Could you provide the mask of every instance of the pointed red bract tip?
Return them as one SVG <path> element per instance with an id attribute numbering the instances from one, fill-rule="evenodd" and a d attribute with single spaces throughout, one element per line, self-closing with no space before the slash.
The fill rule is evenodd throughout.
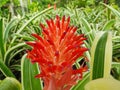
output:
<path id="1" fill-rule="evenodd" d="M 40 27 L 43 29 L 46 27 L 41 23 L 40 22 Z"/>
<path id="2" fill-rule="evenodd" d="M 70 15 L 67 19 L 67 22 L 70 22 Z"/>
<path id="3" fill-rule="evenodd" d="M 65 22 L 65 14 L 62 18 L 62 24 L 64 20 Z"/>
<path id="4" fill-rule="evenodd" d="M 34 47 L 35 45 L 35 43 L 33 42 L 26 42 L 26 44 L 27 44 Z"/>
<path id="5" fill-rule="evenodd" d="M 56 19 L 59 20 L 60 20 L 60 18 L 57 14 L 56 16 Z"/>

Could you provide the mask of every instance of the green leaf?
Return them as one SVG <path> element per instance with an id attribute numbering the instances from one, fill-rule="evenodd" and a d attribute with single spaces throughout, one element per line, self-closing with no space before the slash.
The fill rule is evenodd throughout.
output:
<path id="1" fill-rule="evenodd" d="M 116 43 L 120 43 L 120 36 L 114 36 L 113 38 L 113 42 Z"/>
<path id="2" fill-rule="evenodd" d="M 0 49 L 2 57 L 2 60 L 4 60 L 4 55 L 5 53 L 4 46 L 3 33 L 3 19 L 1 19 L 0 22 Z"/>
<path id="3" fill-rule="evenodd" d="M 102 30 L 104 31 L 106 30 L 110 30 L 110 29 L 112 26 L 113 24 L 114 26 L 115 20 L 110 20 L 103 26 Z"/>
<path id="4" fill-rule="evenodd" d="M 102 77 L 106 78 L 110 76 L 111 63 L 112 59 L 112 36 L 111 32 L 99 32 L 96 36 L 96 37 L 93 43 L 91 50 L 91 77 L 92 81 L 94 79 L 100 78 L 104 78 Z"/>
<path id="5" fill-rule="evenodd" d="M 110 9 L 120 20 L 120 12 L 115 9 L 112 7 L 103 3 L 100 3 Z"/>
<path id="6" fill-rule="evenodd" d="M 96 22 L 102 16 L 102 13 L 104 12 L 104 10 L 99 10 L 99 9 L 97 9 L 97 12 L 94 11 L 95 14 L 94 15 L 95 15 L 95 18 L 93 19 L 93 22 Z M 99 13 L 98 12 L 99 12 Z M 98 13 L 98 14 L 97 13 Z M 96 15 L 97 14 L 97 15 Z"/>
<path id="7" fill-rule="evenodd" d="M 85 90 L 84 87 L 86 84 L 87 83 L 90 81 L 90 73 L 89 73 L 85 74 L 85 75 L 82 80 L 79 81 L 77 85 L 76 85 L 70 90 L 80 90 L 78 89 L 82 90 Z"/>
<path id="8" fill-rule="evenodd" d="M 90 46 L 91 46 L 94 39 L 94 30 L 91 29 L 90 25 L 87 21 L 86 19 L 82 18 L 81 17 L 81 21 L 85 29 L 84 28 L 83 32 L 87 37 L 88 35 L 88 39 Z"/>
<path id="9" fill-rule="evenodd" d="M 35 75 L 36 75 L 40 73 L 39 69 L 38 64 L 33 64 L 30 62 L 31 61 L 27 59 L 25 54 L 22 59 L 21 66 L 22 81 L 22 90 L 42 90 L 42 83 L 40 79 L 36 78 L 35 79 Z"/>
<path id="10" fill-rule="evenodd" d="M 0 80 L 0 85 L 2 81 L 3 80 Z"/>
<path id="11" fill-rule="evenodd" d="M 11 77 L 15 77 L 11 70 L 1 61 L 3 60 L 0 60 L 0 69 L 5 76 L 8 77 L 6 76 Z"/>
<path id="12" fill-rule="evenodd" d="M 6 4 L 9 0 L 0 0 L 0 8 Z"/>
<path id="13" fill-rule="evenodd" d="M 32 17 L 25 23 L 24 24 L 16 33 L 17 34 L 19 34 L 21 32 L 23 32 L 21 31 L 25 29 L 24 28 L 36 18 L 41 15 L 51 10 L 52 9 L 54 8 L 52 7 L 50 8 L 48 8 L 38 13 L 34 16 Z M 14 41 L 17 37 L 16 36 L 12 39 L 11 43 L 15 42 Z"/>
<path id="14" fill-rule="evenodd" d="M 21 86 L 20 82 L 16 80 L 17 79 L 10 77 L 5 78 L 2 82 L 1 80 L 0 86 L 0 90 L 22 90 L 21 87 Z"/>
<path id="15" fill-rule="evenodd" d="M 6 42 L 7 41 L 9 33 L 12 27 L 16 25 L 18 21 L 18 18 L 13 18 L 7 25 L 4 31 L 4 36 L 3 34 L 4 42 Z"/>
<path id="16" fill-rule="evenodd" d="M 120 49 L 120 44 L 117 44 L 113 46 L 113 49 L 116 50 Z"/>
<path id="17" fill-rule="evenodd" d="M 117 78 L 115 79 L 120 80 L 120 63 L 115 62 L 113 63 L 112 64 L 112 68 L 111 72 L 114 78 Z"/>
<path id="18" fill-rule="evenodd" d="M 27 35 L 15 34 L 13 34 L 19 38 L 21 38 L 26 41 L 33 41 L 34 39 L 34 38 Z"/>
<path id="19" fill-rule="evenodd" d="M 9 66 L 10 62 L 10 57 L 12 56 L 10 56 L 12 51 L 16 50 L 14 49 L 19 49 L 19 48 L 27 45 L 24 43 L 20 43 L 16 45 L 7 50 L 7 52 L 5 54 L 4 61 L 7 66 Z"/>
<path id="20" fill-rule="evenodd" d="M 21 65 L 15 64 L 13 65 L 11 65 L 10 68 L 17 71 L 21 71 Z"/>

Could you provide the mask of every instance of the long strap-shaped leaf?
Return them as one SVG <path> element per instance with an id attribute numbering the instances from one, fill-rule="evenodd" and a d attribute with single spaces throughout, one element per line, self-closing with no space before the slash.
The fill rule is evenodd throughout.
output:
<path id="1" fill-rule="evenodd" d="M 0 52 L 2 56 L 1 55 L 2 59 L 3 61 L 4 59 L 4 54 L 5 52 L 4 47 L 3 34 L 3 19 L 0 19 L 0 51 L 2 52 Z"/>
<path id="2" fill-rule="evenodd" d="M 115 9 L 111 6 L 107 5 L 103 3 L 100 3 L 110 9 L 120 20 L 120 12 Z"/>
<path id="3" fill-rule="evenodd" d="M 112 59 L 112 36 L 111 32 L 99 32 L 96 36 L 96 37 L 93 43 L 91 50 L 91 77 L 92 81 L 93 79 L 102 78 L 106 78 L 110 76 L 111 61 Z"/>
<path id="4" fill-rule="evenodd" d="M 17 18 L 13 18 L 7 25 L 3 33 L 3 36 L 4 42 L 7 42 L 8 36 L 9 38 L 9 33 L 12 27 L 16 25 L 17 25 L 19 19 Z"/>
<path id="5" fill-rule="evenodd" d="M 11 55 L 10 57 L 11 52 L 15 50 L 15 49 L 19 49 L 19 48 L 27 45 L 24 43 L 20 43 L 16 45 L 7 50 L 7 52 L 5 54 L 4 58 L 4 62 L 8 67 L 10 63 L 10 61 L 11 57 L 10 59 Z"/>
<path id="6" fill-rule="evenodd" d="M 39 74 L 39 68 L 37 64 L 31 64 L 30 60 L 27 59 L 25 54 L 22 59 L 21 67 L 22 79 L 22 90 L 42 90 L 42 85 L 40 79 L 35 78 L 35 75 Z"/>
<path id="7" fill-rule="evenodd" d="M 7 77 L 15 77 L 11 70 L 4 64 L 2 60 L 0 60 L 0 71 Z"/>
<path id="8" fill-rule="evenodd" d="M 16 33 L 17 34 L 19 34 L 29 23 L 39 16 L 51 10 L 52 8 L 53 10 L 53 7 L 49 7 L 51 8 L 48 8 L 38 13 L 34 16 L 30 18 L 31 19 L 27 21 Z M 12 39 L 11 43 L 15 42 L 14 41 L 17 37 L 16 36 Z"/>
<path id="9" fill-rule="evenodd" d="M 114 26 L 115 20 L 113 19 L 111 20 L 110 20 L 103 26 L 102 30 L 105 31 L 110 30 L 110 29 L 112 26 L 113 24 Z"/>
<path id="10" fill-rule="evenodd" d="M 90 25 L 87 21 L 86 19 L 82 18 L 81 17 L 81 21 L 84 26 L 84 28 L 83 32 L 86 36 L 87 35 L 90 46 L 92 45 L 92 41 L 94 40 L 94 31 L 95 30 L 91 29 Z"/>

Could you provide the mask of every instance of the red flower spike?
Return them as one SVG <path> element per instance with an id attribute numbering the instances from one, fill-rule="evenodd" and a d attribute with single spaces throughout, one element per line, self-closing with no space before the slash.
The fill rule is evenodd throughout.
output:
<path id="1" fill-rule="evenodd" d="M 84 54 L 88 49 L 84 47 L 83 48 L 84 40 L 86 40 L 86 39 L 83 34 L 80 35 L 76 33 L 77 27 L 69 25 L 70 21 L 70 17 L 69 16 L 66 20 L 65 16 L 62 17 L 62 20 L 59 19 L 61 18 L 57 15 L 55 20 L 49 19 L 51 20 L 46 20 L 47 26 L 47 27 L 42 24 L 40 24 L 42 31 L 43 37 L 40 36 L 36 34 L 32 34 L 36 39 L 36 40 L 32 42 L 28 42 L 26 43 L 32 47 L 32 48 L 31 52 L 30 49 L 27 54 L 27 56 L 31 61 L 31 62 L 35 63 L 37 62 L 39 64 L 41 73 L 36 76 L 37 78 L 41 78 L 43 80 L 44 84 L 44 90 L 69 90 L 72 86 L 76 84 L 78 80 L 82 78 L 82 73 L 88 70 L 87 66 L 81 65 L 81 67 L 79 69 L 75 70 L 74 71 L 72 67 L 73 65 L 79 57 L 85 57 Z M 89 60 L 85 60 L 85 62 L 87 61 Z"/>

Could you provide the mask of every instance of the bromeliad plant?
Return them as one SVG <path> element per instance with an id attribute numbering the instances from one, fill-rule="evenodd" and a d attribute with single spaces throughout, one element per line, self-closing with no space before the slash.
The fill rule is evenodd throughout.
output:
<path id="1" fill-rule="evenodd" d="M 76 84 L 78 80 L 82 78 L 82 73 L 86 71 L 87 71 L 87 65 L 83 64 L 87 61 L 84 61 L 80 68 L 75 70 L 72 68 L 77 59 L 81 57 L 84 57 L 84 53 L 88 50 L 87 48 L 83 46 L 84 42 L 86 39 L 83 34 L 80 35 L 76 33 L 77 27 L 68 25 L 70 24 L 70 18 L 69 16 L 66 20 L 65 16 L 62 17 L 62 20 L 60 20 L 60 17 L 56 15 L 56 19 L 55 20 L 51 19 L 50 20 L 46 20 L 47 24 L 47 26 L 40 24 L 42 31 L 43 36 L 39 36 L 38 34 L 33 34 L 31 35 L 38 39 L 32 42 L 27 42 L 28 45 L 32 46 L 32 50 L 29 50 L 26 57 L 30 59 L 32 63 L 38 63 L 40 71 L 42 71 L 36 77 L 40 78 L 43 80 L 44 84 L 44 90 L 69 90 L 72 86 Z"/>

